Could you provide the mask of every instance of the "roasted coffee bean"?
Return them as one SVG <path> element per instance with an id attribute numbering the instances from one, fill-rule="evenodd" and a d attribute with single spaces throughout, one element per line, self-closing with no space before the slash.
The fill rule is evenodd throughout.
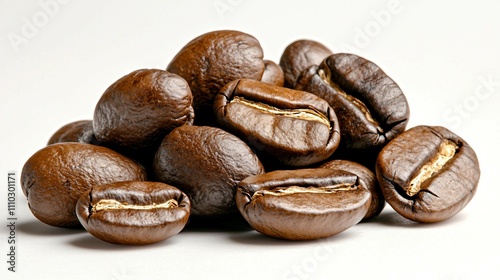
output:
<path id="1" fill-rule="evenodd" d="M 359 185 L 359 178 L 355 175 L 346 171 L 323 168 L 313 169 L 279 170 L 249 177 L 240 182 L 236 195 L 236 201 L 238 208 L 243 216 L 254 229 L 268 236 L 284 239 L 297 240 L 304 240 L 322 238 L 332 236 L 341 232 L 360 222 L 367 212 L 371 201 L 371 194 L 366 188 Z"/>
<path id="2" fill-rule="evenodd" d="M 96 105 L 94 112 L 93 126 L 96 139 L 107 146 L 114 147 L 125 153 L 138 150 L 156 148 L 166 134 L 176 127 L 185 124 L 192 124 L 194 117 L 192 105 L 193 98 L 187 82 L 179 76 L 163 70 L 153 69 L 140 69 L 132 72 L 124 76 L 108 87 Z"/>
<path id="3" fill-rule="evenodd" d="M 312 40 L 296 40 L 286 47 L 280 59 L 279 65 L 282 67 L 285 78 L 285 87 L 294 88 L 297 79 L 301 72 L 311 66 L 320 64 L 324 59 L 333 54 L 332 51 L 320 43 Z"/>
<path id="4" fill-rule="evenodd" d="M 335 150 L 339 144 L 340 139 L 339 126 L 335 113 L 325 100 L 309 93 L 276 86 L 253 80 L 242 79 L 233 81 L 225 86 L 217 96 L 214 103 L 214 109 L 218 123 L 223 127 L 238 136 L 250 145 L 258 154 L 276 161 L 288 166 L 306 166 L 327 159 Z"/>
<path id="5" fill-rule="evenodd" d="M 272 61 L 268 60 L 264 60 L 265 65 L 265 69 L 262 77 L 260 81 L 278 86 L 283 86 L 284 84 L 284 74 L 282 69 L 279 65 Z"/>
<path id="6" fill-rule="evenodd" d="M 443 221 L 455 215 L 465 207 L 475 194 L 480 176 L 480 169 L 478 159 L 474 151 L 466 141 L 444 127 L 434 126 L 417 126 L 406 131 L 387 144 L 377 158 L 377 177 L 387 202 L 401 215 L 411 220 L 428 223 Z"/>
<path id="7" fill-rule="evenodd" d="M 76 227 L 80 225 L 75 213 L 75 205 L 80 196 L 94 185 L 127 180 L 146 180 L 146 175 L 144 169 L 134 161 L 108 148 L 84 143 L 69 142 L 65 143 L 56 143 L 45 147 L 33 154 L 26 162 L 22 169 L 21 180 L 22 189 L 28 200 L 29 207 L 34 216 L 46 224 L 62 227 Z"/>
<path id="8" fill-rule="evenodd" d="M 55 132 L 50 138 L 47 145 L 64 142 L 78 142 L 98 145 L 99 143 L 95 137 L 93 131 L 93 127 L 92 120 L 82 120 L 78 121 L 74 121 L 64 125 Z"/>
<path id="9" fill-rule="evenodd" d="M 165 137 L 156 154 L 154 162 L 154 171 L 159 180 L 177 187 L 187 194 L 191 200 L 192 216 L 219 217 L 237 213 L 234 198 L 237 184 L 247 176 L 264 173 L 263 166 L 257 157 L 245 143 L 235 136 L 221 129 L 207 126 L 190 126 L 186 125 L 175 129 Z"/>
<path id="10" fill-rule="evenodd" d="M 369 152 L 378 153 L 385 144 L 405 130 L 409 117 L 409 109 L 405 95 L 396 83 L 374 63 L 354 54 L 340 53 L 329 56 L 318 66 L 312 66 L 302 72 L 294 88 L 311 92 L 326 100 L 335 111 L 339 120 L 342 139 L 339 150 L 348 153 L 353 151 L 362 153 Z"/>
<path id="11" fill-rule="evenodd" d="M 357 176 L 359 185 L 369 190 L 371 194 L 371 202 L 370 207 L 362 221 L 366 221 L 370 219 L 379 215 L 385 206 L 385 200 L 379 185 L 375 174 L 368 168 L 358 163 L 352 161 L 346 160 L 336 159 L 327 162 L 321 165 L 320 168 L 327 168 L 337 170 L 341 170 L 349 172 Z"/>
<path id="12" fill-rule="evenodd" d="M 154 243 L 170 238 L 180 232 L 187 223 L 190 212 L 190 202 L 187 196 L 177 188 L 160 182 L 135 181 L 126 181 L 94 186 L 80 197 L 76 205 L 76 214 L 83 227 L 92 235 L 102 240 L 110 243 L 130 245 L 142 245 Z"/>
<path id="13" fill-rule="evenodd" d="M 244 78 L 259 80 L 262 78 L 265 67 L 265 63 L 263 59 L 263 51 L 258 40 L 254 37 L 250 35 L 239 31 L 229 30 L 220 30 L 206 33 L 197 37 L 185 45 L 176 55 L 171 61 L 167 67 L 167 71 L 178 74 L 186 80 L 191 88 L 194 98 L 193 105 L 196 116 L 195 123 L 199 125 L 214 124 L 214 118 L 212 109 L 213 101 L 216 95 L 223 86 L 233 80 Z"/>

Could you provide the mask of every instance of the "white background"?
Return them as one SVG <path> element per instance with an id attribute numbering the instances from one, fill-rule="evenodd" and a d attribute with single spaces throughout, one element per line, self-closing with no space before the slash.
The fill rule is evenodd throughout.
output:
<path id="1" fill-rule="evenodd" d="M 361 277 L 375 279 L 498 279 L 500 259 L 499 235 L 500 189 L 498 185 L 500 128 L 500 6 L 497 1 L 412 1 L 398 0 L 360 1 L 264 1 L 246 0 L 165 1 L 14 1 L 0 0 L 0 124 L 1 169 L 0 192 L 0 279 L 319 279 L 348 279 Z M 464 210 L 448 221 L 431 225 L 417 224 L 401 218 L 388 206 L 377 219 L 354 227 L 332 238 L 309 242 L 288 242 L 268 238 L 252 231 L 211 230 L 201 231 L 187 230 L 162 243 L 141 247 L 118 246 L 105 243 L 80 230 L 59 229 L 41 223 L 31 215 L 19 184 L 17 192 L 17 273 L 7 271 L 8 236 L 7 219 L 7 171 L 16 171 L 19 177 L 26 158 L 44 146 L 53 132 L 70 121 L 92 118 L 94 107 L 103 91 L 118 78 L 139 68 L 164 68 L 181 47 L 197 35 L 217 29 L 237 29 L 253 35 L 261 42 L 266 58 L 278 62 L 284 48 L 294 40 L 305 38 L 321 41 L 335 52 L 350 51 L 374 61 L 399 84 L 405 93 L 411 108 L 410 127 L 421 124 L 446 126 L 466 140 L 475 150 L 480 160 L 482 175 L 476 195 Z"/>

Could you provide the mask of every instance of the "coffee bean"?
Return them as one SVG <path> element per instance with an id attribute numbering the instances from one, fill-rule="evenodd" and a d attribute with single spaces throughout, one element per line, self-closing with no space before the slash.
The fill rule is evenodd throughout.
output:
<path id="1" fill-rule="evenodd" d="M 254 37 L 250 35 L 239 31 L 229 30 L 219 30 L 206 33 L 199 36 L 189 42 L 176 54 L 167 67 L 167 71 L 177 74 L 186 79 L 192 91 L 194 98 L 193 105 L 196 116 L 195 123 L 199 125 L 214 124 L 214 118 L 212 109 L 213 101 L 216 95 L 223 86 L 232 81 L 237 79 L 244 78 L 259 80 L 262 78 L 265 67 L 265 63 L 263 59 L 263 51 L 258 40 Z"/>
<path id="2" fill-rule="evenodd" d="M 83 225 L 93 235 L 107 242 L 119 244 L 149 244 L 164 240 L 180 232 L 189 220 L 191 225 L 209 227 L 253 228 L 266 235 L 288 240 L 306 240 L 333 236 L 360 222 L 374 218 L 383 210 L 386 200 L 398 213 L 411 220 L 430 223 L 446 220 L 462 210 L 474 196 L 480 176 L 478 159 L 470 146 L 461 138 L 443 127 L 419 126 L 405 132 L 409 117 L 409 106 L 401 88 L 376 64 L 355 54 L 335 53 L 320 43 L 310 40 L 297 40 L 286 47 L 278 63 L 264 59 L 261 45 L 255 37 L 236 30 L 219 30 L 200 35 L 187 43 L 175 56 L 165 69 L 140 69 L 123 76 L 108 87 L 95 107 L 93 119 L 68 123 L 53 133 L 45 147 L 34 154 L 24 165 L 21 177 L 21 186 L 33 215 L 46 224 L 62 227 L 77 227 Z M 146 178 L 160 182 L 145 182 Z"/>
<path id="3" fill-rule="evenodd" d="M 76 205 L 76 213 L 79 220 L 85 229 L 94 236 L 104 241 L 117 244 L 136 245 L 141 245 L 155 243 L 171 237 L 180 232 L 187 223 L 190 212 L 190 202 L 187 196 L 177 188 L 160 182 L 132 181 L 126 181 L 94 186 L 80 197 Z"/>
<path id="4" fill-rule="evenodd" d="M 284 74 L 282 69 L 279 65 L 272 61 L 268 60 L 264 60 L 265 65 L 265 69 L 262 76 L 261 81 L 267 83 L 272 84 L 278 86 L 283 86 L 284 84 Z"/>
<path id="5" fill-rule="evenodd" d="M 437 222 L 445 220 L 455 215 L 465 207 L 475 194 L 480 176 L 480 169 L 476 154 L 466 141 L 444 127 L 432 126 L 417 126 L 406 131 L 391 141 L 381 152 L 377 160 L 377 177 L 387 202 L 399 213 L 406 218 L 420 222 Z"/>
<path id="6" fill-rule="evenodd" d="M 312 40 L 296 40 L 286 47 L 280 59 L 279 65 L 282 67 L 285 78 L 285 87 L 294 88 L 297 79 L 301 72 L 311 66 L 318 65 L 327 57 L 333 54 L 332 51 L 320 43 Z"/>
<path id="7" fill-rule="evenodd" d="M 341 232 L 360 222 L 368 210 L 371 200 L 371 194 L 366 188 L 359 185 L 357 176 L 346 171 L 321 168 L 314 169 L 279 170 L 249 177 L 240 182 L 236 195 L 236 201 L 238 208 L 243 216 L 254 229 L 268 236 L 284 239 L 297 240 L 303 240 L 314 239 L 332 236 Z"/>
<path id="8" fill-rule="evenodd" d="M 187 194 L 191 200 L 192 216 L 215 217 L 229 215 L 237 211 L 234 200 L 234 196 L 237 184 L 246 177 L 264 172 L 263 166 L 257 157 L 245 143 L 235 136 L 221 129 L 207 126 L 191 126 L 185 125 L 175 129 L 165 137 L 156 154 L 154 162 L 154 170 L 158 180 L 177 187 Z"/>
<path id="9" fill-rule="evenodd" d="M 140 69 L 132 72 L 124 76 L 108 87 L 96 105 L 94 112 L 93 126 L 96 139 L 105 145 L 117 148 L 125 153 L 138 150 L 156 148 L 166 134 L 176 127 L 193 122 L 194 114 L 191 104 L 193 99 L 190 89 L 186 81 L 179 76 L 163 70 L 153 69 Z"/>
<path id="10" fill-rule="evenodd" d="M 75 121 L 64 125 L 55 132 L 53 134 L 48 141 L 47 145 L 64 142 L 78 142 L 98 145 L 99 143 L 95 137 L 93 131 L 93 127 L 92 120 L 81 120 L 79 121 Z"/>
<path id="11" fill-rule="evenodd" d="M 69 142 L 65 143 L 58 143 L 47 146 L 34 153 L 26 162 L 22 169 L 21 180 L 22 189 L 28 200 L 29 207 L 34 216 L 46 224 L 62 227 L 77 227 L 81 225 L 75 214 L 75 205 L 80 196 L 94 185 L 127 180 L 146 180 L 146 174 L 143 168 L 134 161 L 110 149 L 85 143 Z"/>
<path id="12" fill-rule="evenodd" d="M 312 66 L 302 72 L 294 88 L 311 92 L 328 101 L 336 113 L 339 120 L 342 139 L 339 150 L 348 153 L 352 151 L 371 152 L 378 153 L 385 144 L 405 130 L 409 119 L 409 109 L 406 98 L 399 86 L 385 73 L 375 63 L 353 54 L 341 53 L 331 55 L 322 62 L 320 66 Z"/>
<path id="13" fill-rule="evenodd" d="M 366 221 L 375 217 L 379 215 L 385 206 L 386 203 L 384 198 L 380 187 L 375 174 L 368 168 L 358 163 L 352 161 L 336 159 L 327 162 L 321 165 L 320 168 L 326 168 L 346 171 L 352 173 L 358 177 L 358 184 L 363 187 L 369 190 L 371 194 L 371 202 L 370 207 L 362 221 Z"/>
<path id="14" fill-rule="evenodd" d="M 224 128 L 238 136 L 250 145 L 259 154 L 288 166 L 304 166 L 319 162 L 329 157 L 336 149 L 340 141 L 339 126 L 334 112 L 327 102 L 310 93 L 280 87 L 253 80 L 242 79 L 233 81 L 225 86 L 217 96 L 214 103 L 214 109 L 218 123 Z"/>

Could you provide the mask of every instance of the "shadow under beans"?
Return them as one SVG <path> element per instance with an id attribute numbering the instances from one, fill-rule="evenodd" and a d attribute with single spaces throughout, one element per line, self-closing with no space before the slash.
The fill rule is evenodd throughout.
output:
<path id="1" fill-rule="evenodd" d="M 445 225 L 460 222 L 465 219 L 464 215 L 458 214 L 444 221 L 433 223 L 422 223 L 410 220 L 402 216 L 396 212 L 392 212 L 386 211 L 388 212 L 383 212 L 378 216 L 365 223 L 380 223 L 384 225 L 392 226 L 396 227 L 415 228 L 426 228 Z"/>
<path id="2" fill-rule="evenodd" d="M 345 231 L 330 237 L 323 238 L 319 239 L 307 240 L 289 240 L 276 238 L 265 235 L 253 230 L 245 233 L 234 234 L 229 237 L 232 241 L 242 244 L 260 246 L 299 246 L 306 245 L 315 244 L 319 241 L 331 241 L 340 242 L 344 239 L 352 238 L 352 232 Z"/>
<path id="3" fill-rule="evenodd" d="M 85 232 L 84 227 L 71 228 L 67 228 L 51 226 L 43 223 L 39 221 L 30 221 L 26 222 L 20 222 L 17 226 L 18 231 L 29 235 L 44 236 L 54 236 L 67 235 L 80 234 Z"/>
<path id="4" fill-rule="evenodd" d="M 86 235 L 82 236 L 74 239 L 69 242 L 70 245 L 77 247 L 81 249 L 92 250 L 115 251 L 122 251 L 141 250 L 150 249 L 153 247 L 164 246 L 168 246 L 176 242 L 170 238 L 156 243 L 143 245 L 132 245 L 114 244 L 103 241 L 89 234 Z"/>
<path id="5" fill-rule="evenodd" d="M 237 217 L 233 217 L 228 219 L 212 218 L 206 218 L 190 219 L 184 228 L 182 232 L 245 232 L 253 230 L 247 222 L 242 218 Z"/>

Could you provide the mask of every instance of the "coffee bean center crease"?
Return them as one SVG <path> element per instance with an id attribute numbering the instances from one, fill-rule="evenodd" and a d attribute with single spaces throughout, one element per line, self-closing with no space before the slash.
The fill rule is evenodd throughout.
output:
<path id="1" fill-rule="evenodd" d="M 141 210 L 162 209 L 166 209 L 178 207 L 178 203 L 175 199 L 171 199 L 163 203 L 159 204 L 154 203 L 149 205 L 133 205 L 125 204 L 113 199 L 102 199 L 92 206 L 93 212 L 96 212 L 110 210 L 124 210 L 126 209 Z"/>
<path id="2" fill-rule="evenodd" d="M 313 109 L 309 108 L 299 109 L 281 109 L 264 103 L 251 101 L 239 96 L 235 96 L 231 101 L 231 103 L 238 103 L 261 111 L 280 116 L 295 118 L 305 120 L 313 121 L 321 123 L 325 125 L 331 130 L 331 126 L 329 120 L 322 114 Z"/>
<path id="3" fill-rule="evenodd" d="M 417 194 L 421 189 L 422 184 L 427 180 L 440 171 L 449 160 L 454 157 L 459 146 L 450 140 L 446 139 L 441 142 L 441 143 L 437 153 L 433 158 L 420 169 L 418 173 L 411 181 L 409 187 L 406 192 L 408 196 L 413 196 Z"/>
<path id="4" fill-rule="evenodd" d="M 336 84 L 331 80 L 331 74 L 323 69 L 319 69 L 318 74 L 322 80 L 335 89 L 339 94 L 350 102 L 360 110 L 368 121 L 374 125 L 380 134 L 384 133 L 384 131 L 377 120 L 375 120 L 367 106 L 360 100 L 353 96 L 348 94 L 343 90 Z"/>
<path id="5" fill-rule="evenodd" d="M 346 183 L 344 184 L 339 184 L 331 186 L 313 187 L 314 186 L 308 187 L 294 186 L 284 187 L 280 187 L 274 188 L 270 190 L 260 190 L 255 192 L 252 196 L 252 200 L 260 198 L 260 197 L 269 195 L 272 196 L 281 196 L 297 194 L 306 193 L 318 194 L 322 194 L 333 193 L 339 191 L 345 191 L 356 190 L 358 186 L 351 184 Z"/>

